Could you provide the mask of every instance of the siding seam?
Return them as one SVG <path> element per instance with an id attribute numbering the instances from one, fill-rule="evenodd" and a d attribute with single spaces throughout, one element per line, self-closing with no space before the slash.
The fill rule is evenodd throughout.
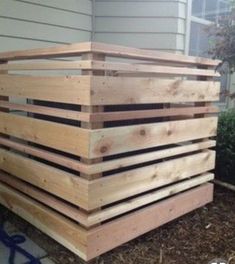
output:
<path id="1" fill-rule="evenodd" d="M 89 14 L 84 12 L 80 12 L 69 9 L 65 9 L 49 5 L 42 4 L 38 3 L 33 3 L 29 1 L 25 0 L 13 0 L 13 1 L 25 3 L 32 5 L 40 6 L 49 8 L 63 11 L 71 13 L 79 14 L 91 17 L 92 15 L 93 14 Z M 86 0 L 89 1 L 91 2 L 91 0 Z"/>
<path id="2" fill-rule="evenodd" d="M 63 26 L 49 23 L 43 22 L 35 21 L 24 19 L 12 17 L 4 16 L 0 15 L 0 18 L 12 20 L 16 20 L 25 22 L 38 24 L 50 26 L 62 28 L 74 30 L 87 32 L 91 32 L 91 30 L 80 28 L 71 27 L 67 26 Z"/>

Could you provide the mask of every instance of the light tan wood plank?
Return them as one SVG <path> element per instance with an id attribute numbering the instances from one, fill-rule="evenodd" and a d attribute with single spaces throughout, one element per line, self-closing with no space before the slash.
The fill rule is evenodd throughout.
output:
<path id="1" fill-rule="evenodd" d="M 89 134 L 87 130 L 80 128 L 48 121 L 34 119 L 34 118 L 27 117 L 11 114 L 4 113 L 0 113 L 0 132 L 5 134 L 26 140 L 63 151 L 74 154 L 80 156 L 88 156 Z"/>
<path id="2" fill-rule="evenodd" d="M 65 45 L 61 45 L 47 48 L 43 48 L 27 50 L 21 50 L 17 51 L 5 52 L 0 53 L 0 60 L 7 60 L 11 61 L 16 60 L 37 59 L 42 59 L 55 57 L 78 56 L 89 51 L 91 51 L 91 43 L 89 42 L 83 42 L 85 43 L 80 43 Z"/>
<path id="3" fill-rule="evenodd" d="M 198 76 L 196 75 L 205 76 L 220 76 L 219 73 L 212 70 L 200 69 L 183 67 L 179 67 L 156 65 L 136 64 L 113 62 L 105 62 L 93 60 L 83 60 L 85 61 L 65 62 L 58 62 L 36 63 L 24 63 L 16 64 L 0 65 L 0 70 L 6 70 L 10 71 L 17 70 L 62 70 L 70 69 L 72 70 L 74 69 L 97 70 L 112 71 L 135 72 L 155 73 L 159 74 L 182 75 Z"/>
<path id="4" fill-rule="evenodd" d="M 157 160 L 170 157 L 174 157 L 174 156 L 204 149 L 215 147 L 216 143 L 216 141 L 212 140 L 208 140 L 206 141 L 200 142 L 192 144 L 183 144 L 182 146 L 178 146 L 150 152 L 142 154 L 134 155 L 123 158 L 114 159 L 112 160 L 106 161 L 92 165 L 90 165 L 87 169 L 87 173 L 91 174 L 96 173 L 112 170 L 122 168 L 129 166 L 140 164 L 146 162 Z M 0 142 L 1 144 L 1 140 L 0 138 Z"/>
<path id="5" fill-rule="evenodd" d="M 0 137 L 0 144 L 18 151 L 22 152 L 23 154 L 27 154 L 55 163 L 70 169 L 77 171 L 83 172 L 87 172 L 89 171 L 89 167 L 85 164 L 84 164 L 77 160 L 70 158 L 66 157 L 62 155 L 50 152 L 30 145 L 26 145 L 25 143 L 20 143 L 15 141 Z"/>
<path id="6" fill-rule="evenodd" d="M 219 111 L 218 107 L 212 106 L 210 106 L 205 107 L 193 107 L 171 108 L 159 109 L 147 110 L 125 111 L 106 112 L 102 113 L 91 113 L 90 116 L 90 122 L 109 121 L 129 120 L 146 118 L 161 117 L 174 116 L 191 115 L 205 113 L 211 114 L 212 113 L 218 113 Z"/>
<path id="7" fill-rule="evenodd" d="M 90 114 L 94 112 L 102 112 L 104 111 L 104 107 L 102 105 L 98 106 L 92 106 L 82 105 L 81 107 L 81 111 Z M 81 122 L 81 127 L 86 128 L 91 130 L 99 128 L 103 128 L 103 122 L 98 122 L 94 123 L 90 122 Z M 105 60 L 105 56 L 101 54 L 88 53 L 83 55 L 82 56 L 82 60 L 87 60 L 87 59 L 91 60 L 95 59 L 103 61 Z M 105 74 L 104 71 L 93 71 L 83 70 L 81 75 L 89 75 L 87 76 L 99 75 L 103 76 Z M 102 173 L 96 174 L 90 175 L 92 174 L 81 173 L 80 176 L 85 178 L 89 180 L 102 177 Z M 88 166 L 92 164 L 97 163 L 102 161 L 102 158 L 96 159 L 87 159 L 82 158 L 81 161 Z"/>
<path id="8" fill-rule="evenodd" d="M 126 201 L 118 204 L 93 213 L 88 217 L 88 222 L 90 226 L 94 225 L 96 223 L 101 222 L 122 214 L 140 207 L 159 200 L 169 196 L 191 188 L 205 183 L 214 179 L 214 174 L 208 173 L 203 175 L 178 183 L 162 188 L 159 190 L 150 192 L 150 193 L 140 196 L 136 198 L 129 199 Z"/>
<path id="9" fill-rule="evenodd" d="M 82 225 L 87 226 L 87 220 L 88 216 L 82 211 L 77 208 L 79 207 L 75 207 L 67 203 L 62 200 L 60 200 L 46 192 L 39 189 L 8 174 L 1 171 L 0 174 L 0 181 L 21 192 L 44 204 L 45 205 L 50 207 L 60 213 L 72 219 L 77 222 L 80 222 Z"/>
<path id="10" fill-rule="evenodd" d="M 70 110 L 66 110 L 62 109 L 36 105 L 26 104 L 21 104 L 11 103 L 4 101 L 0 101 L 0 108 L 4 108 L 14 110 L 24 111 L 26 112 L 40 114 L 45 115 L 58 117 L 62 118 L 89 122 L 90 118 L 88 113 L 84 113 L 79 111 Z"/>
<path id="11" fill-rule="evenodd" d="M 92 46 L 91 48 L 93 52 L 102 53 L 106 54 L 108 56 L 127 58 L 138 59 L 138 60 L 161 61 L 165 61 L 190 64 L 203 65 L 207 65 L 216 66 L 221 62 L 218 60 L 214 60 L 206 58 L 196 57 L 183 55 L 179 54 L 169 53 L 157 51 L 140 49 L 136 48 L 114 45 L 102 43 L 97 43 L 95 42 L 91 44 Z"/>
<path id="12" fill-rule="evenodd" d="M 111 203 L 137 194 L 175 182 L 197 175 L 202 174 L 215 168 L 215 151 L 205 150 L 204 152 L 175 159 L 127 171 L 115 174 L 110 176 L 95 180 L 89 184 L 89 207 L 91 209 Z"/>
<path id="13" fill-rule="evenodd" d="M 121 153 L 128 152 L 140 149 L 143 149 L 170 144 L 173 144 L 185 141 L 199 139 L 214 136 L 216 135 L 218 117 L 209 117 L 207 118 L 203 118 L 157 123 L 119 127 L 100 129 L 91 132 L 90 147 L 89 153 L 92 158 L 111 155 Z"/>
<path id="14" fill-rule="evenodd" d="M 53 167 L 20 155 L 0 148 L 0 169 L 19 178 L 32 184 L 36 186 L 76 205 L 79 205 L 86 208 L 88 197 L 88 189 L 86 180 L 82 179 L 77 176 Z"/>
<path id="15" fill-rule="evenodd" d="M 179 75 L 181 76 L 186 75 L 193 76 L 197 75 L 204 76 L 220 76 L 220 74 L 219 73 L 214 71 L 215 70 L 208 70 L 198 69 L 186 67 L 177 67 L 169 66 L 145 64 L 132 64 L 128 63 L 110 62 L 106 62 L 92 61 L 92 69 L 102 69 L 106 71 L 109 71 L 132 72 L 152 73 L 168 75 L 168 74 L 173 75 Z"/>
<path id="16" fill-rule="evenodd" d="M 12 63 L 5 65 L 0 65 L 0 70 L 15 71 L 33 71 L 38 70 L 42 71 L 53 70 L 70 70 L 77 69 L 75 70 L 87 69 L 91 70 L 93 68 L 93 64 L 91 60 L 86 60 L 88 61 L 70 61 L 42 62 L 38 62 L 16 63 Z"/>
<path id="17" fill-rule="evenodd" d="M 179 80 L 169 79 L 149 78 L 127 77 L 106 77 L 93 76 L 91 82 L 91 102 L 93 105 L 132 104 L 157 103 L 167 103 L 207 101 L 219 101 L 220 82 L 206 81 Z"/>
<path id="18" fill-rule="evenodd" d="M 44 150 L 28 145 L 17 142 L 4 138 L 0 137 L 0 144 L 26 154 L 29 154 L 52 162 L 73 170 L 85 173 L 85 174 L 90 175 L 125 167 L 137 164 L 160 159 L 178 155 L 209 148 L 215 147 L 217 141 L 209 140 L 201 142 L 179 146 L 162 150 L 159 150 L 143 154 L 133 155 L 128 157 L 115 159 L 109 161 L 105 161 L 93 164 L 86 164 L 76 160 L 57 154 Z"/>
<path id="19" fill-rule="evenodd" d="M 136 48 L 114 45 L 101 43 L 89 42 L 84 42 L 84 43 L 56 46 L 56 47 L 36 49 L 20 51 L 6 52 L 0 53 L 0 60 L 6 61 L 31 59 L 41 59 L 55 57 L 78 56 L 84 53 L 91 52 L 103 54 L 110 56 L 117 57 L 129 58 L 133 59 L 155 61 L 163 61 L 180 63 L 184 64 L 205 65 L 216 66 L 221 62 L 218 60 L 212 60 L 207 58 L 203 58 L 183 55 L 179 54 L 168 53 L 157 51 L 140 49 Z"/>
<path id="20" fill-rule="evenodd" d="M 0 203 L 24 219 L 35 226 L 40 230 L 54 239 L 85 260 L 87 259 L 87 235 L 85 230 L 78 225 L 66 218 L 43 205 L 11 188 L 3 183 L 0 183 Z"/>
<path id="21" fill-rule="evenodd" d="M 60 76 L 54 77 L 38 76 L 31 76 L 9 75 L 1 75 L 0 82 L 0 95 L 5 96 L 13 96 L 21 98 L 25 98 L 57 102 L 76 104 L 90 104 L 90 81 L 89 77 L 83 76 L 66 76 L 68 77 Z"/>
<path id="22" fill-rule="evenodd" d="M 177 195 L 174 197 L 167 199 L 128 215 L 93 229 L 88 232 L 88 260 L 89 260 L 118 246 L 128 241 L 175 219 L 212 201 L 213 199 L 213 184 L 206 184 L 201 186 Z"/>

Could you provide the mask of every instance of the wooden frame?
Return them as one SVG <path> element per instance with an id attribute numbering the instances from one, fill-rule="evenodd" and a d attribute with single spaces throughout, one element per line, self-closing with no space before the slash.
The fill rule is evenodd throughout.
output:
<path id="1" fill-rule="evenodd" d="M 210 149 L 216 146 L 217 114 L 219 109 L 210 103 L 219 100 L 220 84 L 216 78 L 220 75 L 214 71 L 219 61 L 176 54 L 172 54 L 99 43 L 81 43 L 42 49 L 0 53 L 0 203 L 22 217 L 78 255 L 85 260 L 89 260 L 113 248 L 180 216 L 212 201 L 213 197 L 213 185 L 208 182 L 214 179 L 215 151 Z M 47 59 L 66 57 L 66 61 L 54 61 Z M 112 58 L 122 58 L 121 62 Z"/>

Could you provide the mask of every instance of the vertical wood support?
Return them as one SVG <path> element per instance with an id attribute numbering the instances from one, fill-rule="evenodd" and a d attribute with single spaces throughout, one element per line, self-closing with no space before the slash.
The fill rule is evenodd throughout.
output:
<path id="1" fill-rule="evenodd" d="M 0 94 L 0 100 L 7 101 L 9 101 L 9 98 L 6 96 L 1 96 Z M 9 71 L 1 70 L 0 71 L 0 75 L 3 74 L 7 74 L 8 72 Z M 8 110 L 4 108 L 0 108 L 0 111 L 8 112 Z M 0 64 L 6 64 L 9 62 L 5 61 L 0 61 Z M 1 75 L 0 77 L 1 79 Z"/>
<path id="2" fill-rule="evenodd" d="M 213 79 L 213 77 L 199 76 L 198 75 L 197 80 L 206 81 L 212 81 Z M 196 101 L 195 106 L 210 106 L 213 104 L 210 102 L 197 102 Z M 205 117 L 208 115 L 206 114 L 196 114 L 195 117 Z M 205 67 L 207 66 L 202 67 L 203 66 L 199 67 L 196 68 L 200 69 L 210 69 L 210 67 Z"/>
<path id="3" fill-rule="evenodd" d="M 9 101 L 9 97 L 5 96 L 1 96 L 0 94 L 0 100 L 5 101 Z M 9 112 L 9 109 L 4 108 L 0 108 L 0 111 L 3 112 Z M 1 79 L 1 74 L 6 74 L 9 72 L 4 70 L 1 71 L 0 69 L 0 77 Z M 0 61 L 0 64 L 6 64 L 9 62 L 5 61 Z M 8 137 L 4 135 L 0 133 L 0 136 L 6 137 Z"/>
<path id="4" fill-rule="evenodd" d="M 202 106 L 200 107 L 212 106 L 212 103 L 210 102 L 197 102 L 195 103 L 194 104 L 194 105 L 199 107 Z M 213 79 L 213 77 L 199 76 L 198 75 L 197 80 L 206 81 L 212 81 Z M 207 114 L 195 114 L 194 117 L 197 118 L 202 118 L 207 116 Z M 198 67 L 196 68 L 203 69 L 210 69 L 210 67 L 204 66 L 200 66 L 202 67 Z M 206 141 L 210 138 L 205 138 L 201 141 Z M 196 142 L 198 141 L 194 141 L 192 142 Z"/>
<path id="5" fill-rule="evenodd" d="M 91 53 L 87 53 L 87 54 L 82 55 L 82 60 L 98 60 L 103 61 L 105 60 L 105 56 L 102 54 Z M 104 107 L 102 106 L 86 106 L 82 105 L 81 107 L 81 111 L 89 113 L 102 112 L 104 111 Z M 103 128 L 103 122 L 87 123 L 89 122 L 81 122 L 81 126 L 82 128 L 93 129 Z M 100 71 L 82 70 L 82 75 L 87 75 L 91 76 L 96 75 L 104 75 L 104 71 Z M 90 159 L 82 158 L 81 161 L 86 164 L 93 164 L 102 161 L 102 158 L 96 159 Z M 97 174 L 91 175 L 81 174 L 80 176 L 89 180 L 95 179 L 101 177 L 102 177 L 102 172 L 101 174 Z"/>
<path id="6" fill-rule="evenodd" d="M 98 112 L 103 112 L 105 107 L 101 106 L 88 106 L 82 105 L 81 108 L 81 112 L 93 113 Z M 105 60 L 105 56 L 103 54 L 87 53 L 82 56 L 82 60 L 98 60 L 103 61 Z M 103 122 L 97 122 L 93 123 L 89 122 L 81 122 L 81 127 L 83 128 L 92 129 L 96 129 L 103 128 Z M 106 73 L 103 71 L 96 71 L 86 70 L 82 70 L 82 75 L 87 75 L 91 76 L 96 75 L 103 75 Z M 91 180 L 96 179 L 102 177 L 102 173 L 95 174 L 91 175 L 86 175 L 88 174 L 81 173 L 80 176 L 88 180 Z M 86 164 L 94 164 L 102 161 L 104 159 L 100 158 L 94 159 L 90 159 L 82 158 L 81 161 Z M 98 212 L 99 209 L 94 210 Z"/>

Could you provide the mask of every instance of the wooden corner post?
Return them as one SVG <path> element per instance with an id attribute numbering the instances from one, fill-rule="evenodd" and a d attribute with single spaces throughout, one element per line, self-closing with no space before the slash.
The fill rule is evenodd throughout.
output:
<path id="1" fill-rule="evenodd" d="M 5 96 L 0 96 L 0 100 L 3 101 L 9 101 L 9 97 Z M 0 75 L 2 74 L 6 74 L 9 72 L 5 70 L 0 70 Z M 2 64 L 6 64 L 9 62 L 7 61 L 0 61 L 0 65 Z M 1 108 L 0 106 L 0 111 L 2 111 L 6 112 L 7 110 L 5 108 Z M 1 79 L 1 75 L 0 77 Z"/>
<path id="2" fill-rule="evenodd" d="M 103 106 L 97 106 L 89 105 L 91 106 L 83 105 L 81 107 L 81 112 L 90 113 L 96 113 L 105 111 Z M 91 53 L 87 53 L 82 55 L 82 60 L 91 60 L 91 61 L 95 60 L 104 61 L 105 59 L 105 55 L 101 54 Z M 82 128 L 91 129 L 96 129 L 103 128 L 103 122 L 83 122 L 82 120 L 81 125 Z M 82 70 L 82 75 L 92 76 L 97 75 L 104 75 L 104 71 L 100 70 L 95 70 L 97 71 L 91 70 Z M 81 172 L 81 177 L 88 179 L 86 180 L 91 180 L 102 177 L 102 173 L 97 174 L 89 175 L 82 173 Z M 102 161 L 102 158 L 94 159 L 92 159 L 82 158 L 81 161 L 86 164 L 92 164 L 97 163 Z"/>

